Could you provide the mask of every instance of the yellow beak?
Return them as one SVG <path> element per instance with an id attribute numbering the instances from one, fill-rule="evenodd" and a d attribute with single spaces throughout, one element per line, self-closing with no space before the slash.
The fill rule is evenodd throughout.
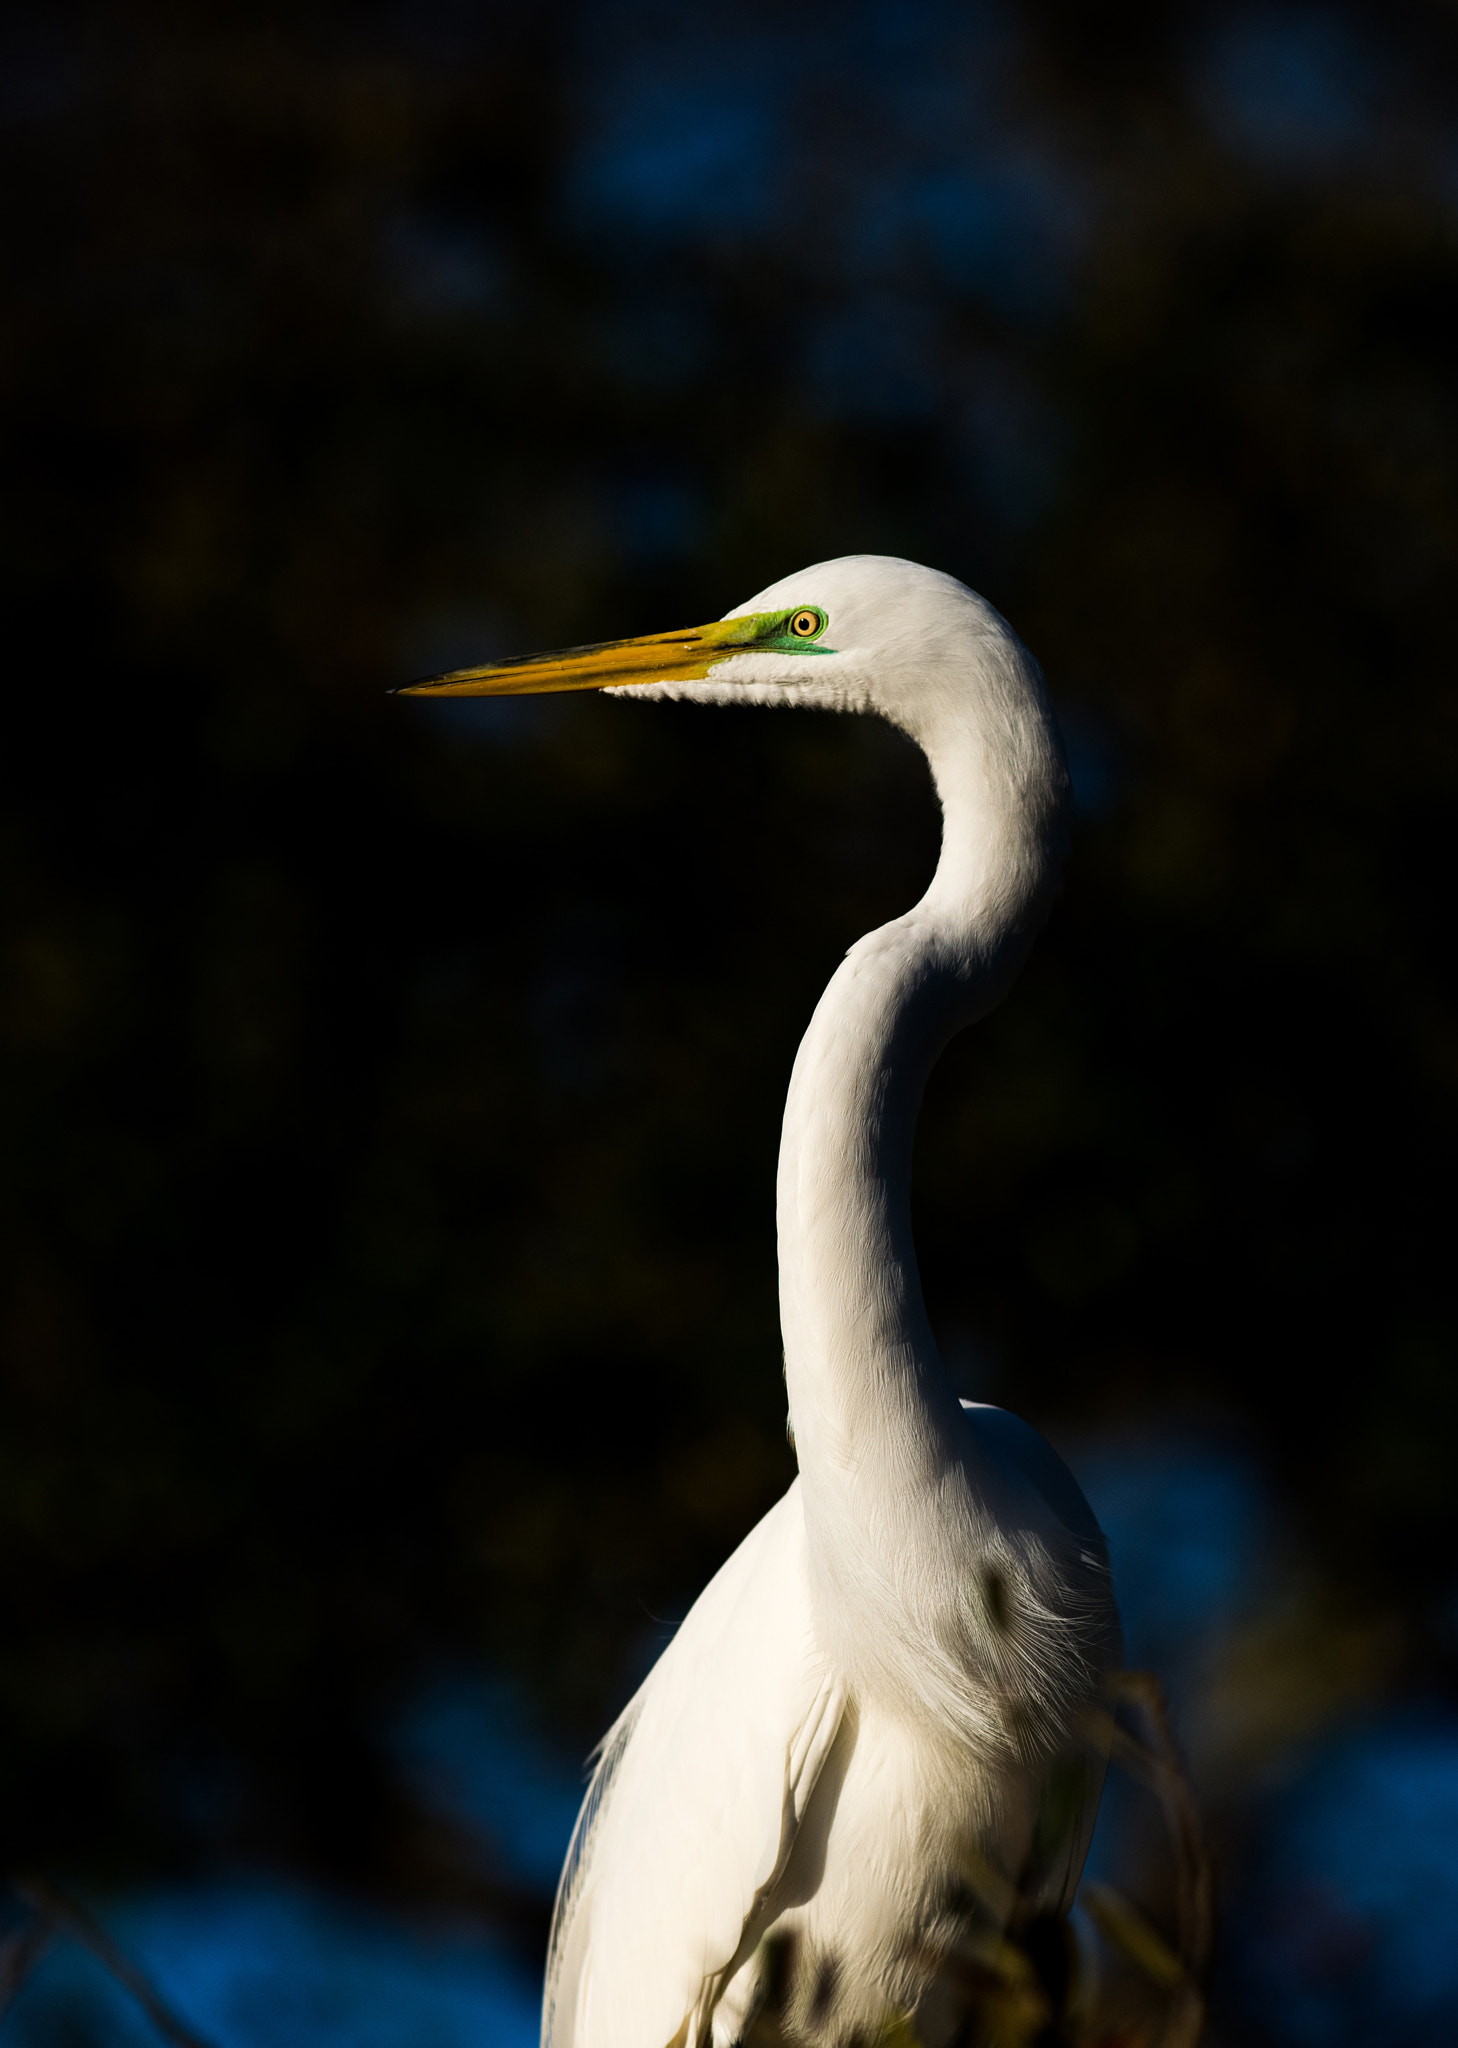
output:
<path id="1" fill-rule="evenodd" d="M 703 626 L 515 658 L 487 666 L 461 669 L 405 686 L 395 694 L 430 696 L 479 696 L 560 692 L 705 679 L 712 664 L 741 649 L 763 643 L 765 622 L 761 615 L 749 615 Z"/>

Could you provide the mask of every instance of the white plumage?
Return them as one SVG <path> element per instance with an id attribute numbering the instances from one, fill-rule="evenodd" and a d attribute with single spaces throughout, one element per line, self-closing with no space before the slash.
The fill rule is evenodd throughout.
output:
<path id="1" fill-rule="evenodd" d="M 558 1896 L 544 2007 L 542 2048 L 727 2048 L 743 2033 L 774 1967 L 788 2037 L 817 2045 L 864 2040 L 909 2014 L 924 2048 L 949 2048 L 967 2033 L 971 1993 L 956 1956 L 1025 1915 L 1068 1908 L 1090 1836 L 1104 1769 L 1097 1706 L 1120 1655 L 1104 1542 L 1074 1480 L 1040 1435 L 1006 1411 L 958 1403 L 926 1321 L 910 1230 L 908 1190 L 915 1121 L 927 1072 L 951 1035 L 991 1007 L 1008 988 L 1055 893 L 1064 849 L 1067 772 L 1038 667 L 998 613 L 955 579 L 901 560 L 861 555 L 815 566 L 773 585 L 718 626 L 446 679 L 451 690 L 609 686 L 621 693 L 879 712 L 925 750 L 944 810 L 943 850 L 932 885 L 914 909 L 854 945 L 820 1001 L 796 1059 L 785 1112 L 778 1189 L 782 1332 L 799 1478 L 708 1585 L 603 1746 Z"/>

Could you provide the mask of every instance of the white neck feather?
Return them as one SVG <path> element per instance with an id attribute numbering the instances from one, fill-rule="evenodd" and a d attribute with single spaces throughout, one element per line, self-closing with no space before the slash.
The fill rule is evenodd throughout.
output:
<path id="1" fill-rule="evenodd" d="M 932 728 L 914 733 L 930 759 L 944 814 L 943 848 L 935 877 L 920 904 L 852 947 L 818 1005 L 795 1062 L 784 1119 L 778 1187 L 781 1312 L 791 1417 L 801 1470 L 819 1621 L 829 1637 L 862 1648 L 882 1629 L 923 1625 L 945 1647 L 957 1617 L 936 1612 L 937 1589 L 966 1576 L 963 1563 L 941 1555 L 950 1523 L 999 1525 L 1007 1485 L 1000 1470 L 978 1471 L 969 1433 L 927 1323 L 910 1227 L 909 1186 L 915 1125 L 926 1076 L 951 1035 L 996 1004 L 1013 979 L 1052 899 L 1061 862 L 1065 770 L 1040 685 L 1033 670 L 1015 689 L 946 706 Z"/>

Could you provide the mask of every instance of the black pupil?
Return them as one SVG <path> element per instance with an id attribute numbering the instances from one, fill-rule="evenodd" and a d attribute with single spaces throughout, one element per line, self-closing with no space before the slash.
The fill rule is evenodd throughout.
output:
<path id="1" fill-rule="evenodd" d="M 796 632 L 802 635 L 808 635 L 814 631 L 817 622 L 813 614 L 802 612 L 795 617 L 794 628 Z"/>

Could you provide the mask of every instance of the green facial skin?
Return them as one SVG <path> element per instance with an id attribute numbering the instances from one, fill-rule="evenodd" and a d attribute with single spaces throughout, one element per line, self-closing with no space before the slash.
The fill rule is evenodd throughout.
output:
<path id="1" fill-rule="evenodd" d="M 827 615 L 818 606 L 800 605 L 779 612 L 743 615 L 722 622 L 717 629 L 708 629 L 717 637 L 723 633 L 721 644 L 725 650 L 744 648 L 792 654 L 830 654 L 838 650 L 817 643 L 829 625 Z M 813 634 L 791 633 L 790 622 L 807 614 L 814 614 L 819 623 Z"/>

